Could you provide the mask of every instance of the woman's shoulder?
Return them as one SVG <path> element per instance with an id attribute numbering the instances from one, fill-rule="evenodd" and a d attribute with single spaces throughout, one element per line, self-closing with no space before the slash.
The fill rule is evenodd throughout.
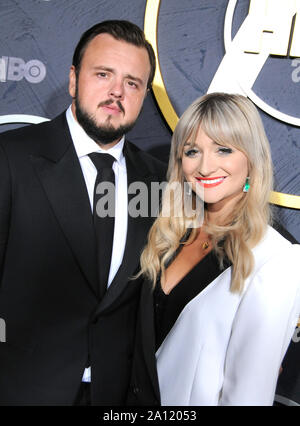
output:
<path id="1" fill-rule="evenodd" d="M 299 256 L 300 244 L 293 244 L 276 230 L 272 227 L 268 225 L 265 233 L 262 239 L 253 249 L 253 254 L 255 259 L 256 267 L 260 265 L 261 266 L 266 262 L 276 258 L 278 256 L 286 257 L 286 255 L 295 256 Z"/>
<path id="2" fill-rule="evenodd" d="M 268 225 L 265 235 L 258 245 L 253 249 L 253 253 L 255 262 L 254 269 L 251 275 L 250 282 L 253 278 L 256 281 L 263 281 L 266 287 L 272 286 L 274 287 L 276 281 L 280 287 L 282 284 L 285 288 L 292 287 L 296 288 L 300 286 L 299 262 L 300 260 L 300 244 L 293 244 L 273 228 Z"/>
<path id="3" fill-rule="evenodd" d="M 291 243 L 270 226 L 263 239 L 253 250 L 255 263 L 251 275 L 247 278 L 243 292 L 241 295 L 241 312 L 257 317 L 262 324 L 265 321 L 275 323 L 278 319 L 287 318 L 291 318 L 291 327 L 294 327 L 300 314 L 300 276 L 299 271 L 300 245 Z"/>
<path id="4" fill-rule="evenodd" d="M 282 244 L 286 246 L 287 247 L 293 245 L 290 241 L 277 230 L 273 227 L 269 225 L 268 225 L 263 239 L 262 242 L 264 241 L 267 243 L 275 244 L 277 245 L 281 245 L 282 247 Z"/>

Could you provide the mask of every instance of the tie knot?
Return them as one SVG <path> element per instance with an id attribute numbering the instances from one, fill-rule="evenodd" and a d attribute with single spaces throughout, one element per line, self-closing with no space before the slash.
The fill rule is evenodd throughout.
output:
<path id="1" fill-rule="evenodd" d="M 114 164 L 115 159 L 112 155 L 108 154 L 94 152 L 94 153 L 89 154 L 89 156 L 95 166 L 97 170 L 98 171 L 99 171 L 105 168 L 112 168 L 113 162 Z"/>

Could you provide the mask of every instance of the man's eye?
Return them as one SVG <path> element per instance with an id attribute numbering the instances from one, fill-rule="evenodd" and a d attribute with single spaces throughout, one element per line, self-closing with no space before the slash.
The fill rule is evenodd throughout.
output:
<path id="1" fill-rule="evenodd" d="M 107 73 L 105 72 L 99 72 L 98 71 L 97 76 L 102 77 L 106 77 L 107 75 Z"/>
<path id="2" fill-rule="evenodd" d="M 136 83 L 132 81 L 130 81 L 129 80 L 128 85 L 134 88 L 137 88 L 138 87 Z"/>

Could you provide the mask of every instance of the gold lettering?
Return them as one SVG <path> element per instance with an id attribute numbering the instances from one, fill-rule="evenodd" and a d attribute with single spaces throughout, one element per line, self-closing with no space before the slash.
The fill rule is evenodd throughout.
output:
<path id="1" fill-rule="evenodd" d="M 298 5 L 297 13 L 295 17 L 294 30 L 292 35 L 292 39 L 290 52 L 290 56 L 293 57 L 300 57 L 300 1 L 297 1 Z"/>
<path id="2" fill-rule="evenodd" d="M 267 50 L 270 54 L 284 56 L 290 55 L 296 57 L 300 55 L 300 0 L 250 0 L 249 13 L 247 18 L 249 22 L 245 36 L 243 41 L 244 51 L 248 53 L 260 53 Z M 288 51 L 290 46 L 290 52 Z"/>

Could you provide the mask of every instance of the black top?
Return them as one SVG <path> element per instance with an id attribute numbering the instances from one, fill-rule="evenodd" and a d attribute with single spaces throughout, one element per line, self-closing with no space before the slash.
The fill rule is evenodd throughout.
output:
<path id="1" fill-rule="evenodd" d="M 184 307 L 217 277 L 228 267 L 230 266 L 230 262 L 224 259 L 224 269 L 220 268 L 219 262 L 215 253 L 211 251 L 197 264 L 186 275 L 171 291 L 168 296 L 164 293 L 161 287 L 160 276 L 159 277 L 153 293 L 156 337 L 156 350 L 157 350 L 173 326 Z"/>

